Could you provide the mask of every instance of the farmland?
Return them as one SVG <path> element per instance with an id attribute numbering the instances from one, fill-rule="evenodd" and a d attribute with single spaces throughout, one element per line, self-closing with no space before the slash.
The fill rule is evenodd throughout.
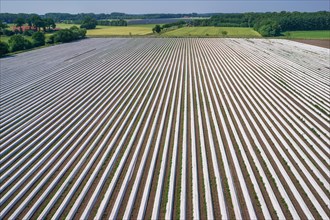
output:
<path id="1" fill-rule="evenodd" d="M 97 36 L 122 36 L 127 35 L 125 36 L 132 35 L 143 35 L 152 34 L 152 28 L 148 27 L 150 26 L 148 25 L 144 27 L 141 25 L 136 27 L 134 26 L 125 26 L 121 27 L 109 26 L 98 26 L 96 29 L 90 30 L 87 31 L 87 36 L 92 36 L 90 37 Z"/>
<path id="2" fill-rule="evenodd" d="M 155 25 L 146 24 L 142 25 L 136 24 L 138 25 L 120 26 L 104 26 L 98 25 L 95 29 L 87 30 L 87 36 L 92 37 L 99 37 L 103 36 L 104 37 L 121 36 L 125 36 L 134 35 L 138 36 L 152 34 L 152 29 Z M 57 24 L 57 27 L 62 28 L 69 28 L 73 26 L 74 26 L 74 24 Z M 79 26 L 80 25 L 75 25 L 77 26 Z"/>
<path id="3" fill-rule="evenodd" d="M 1 100 L 0 219 L 100 218 L 139 219 L 177 218 L 186 219 L 229 219 L 328 219 L 330 215 L 330 178 L 329 123 L 330 117 L 329 50 L 282 39 L 136 38 L 99 38 L 64 44 L 32 51 L 1 59 Z"/>
<path id="4" fill-rule="evenodd" d="M 261 37 L 259 33 L 255 31 L 251 28 L 231 27 L 185 27 L 183 28 L 175 29 L 163 33 L 159 36 L 166 37 L 204 37 L 208 36 L 213 37 L 223 37 L 222 31 L 227 31 L 226 37 Z M 144 35 L 148 35 L 152 34 L 152 28 L 156 25 L 152 24 L 132 24 L 134 25 L 122 26 L 102 26 L 98 25 L 96 29 L 88 30 L 87 32 L 87 36 L 92 37 L 100 37 L 124 36 L 133 35 L 139 36 Z M 69 28 L 75 25 L 73 24 L 65 24 L 61 23 L 56 26 L 62 28 Z"/>
<path id="5" fill-rule="evenodd" d="M 330 30 L 322 30 L 320 31 L 292 31 L 284 32 L 283 34 L 285 35 L 289 33 L 289 38 L 296 39 L 326 39 L 330 40 Z"/>
<path id="6" fill-rule="evenodd" d="M 226 37 L 261 37 L 259 33 L 255 31 L 251 28 L 233 27 L 183 27 L 185 28 L 181 28 L 166 32 L 161 36 L 176 37 L 197 37 L 214 36 L 219 37 L 223 36 L 221 31 L 226 31 L 227 33 Z"/>

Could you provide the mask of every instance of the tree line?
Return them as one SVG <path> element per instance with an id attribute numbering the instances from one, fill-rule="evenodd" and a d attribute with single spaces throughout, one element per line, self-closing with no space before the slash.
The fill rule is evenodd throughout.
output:
<path id="1" fill-rule="evenodd" d="M 40 15 L 41 18 L 50 18 L 57 22 L 68 21 L 72 21 L 77 24 L 79 24 L 83 21 L 85 17 L 89 17 L 93 18 L 97 20 L 104 20 L 137 19 L 150 19 L 171 18 L 194 17 L 208 17 L 215 14 L 199 14 L 195 13 L 177 14 L 167 14 L 163 13 L 155 14 L 129 14 L 117 12 L 107 14 L 103 13 L 98 14 L 92 13 L 81 13 L 77 14 L 63 13 L 47 13 L 44 15 Z M 8 23 L 13 23 L 15 19 L 19 18 L 23 18 L 25 19 L 32 16 L 37 14 L 31 14 L 21 13 L 17 14 L 9 13 L 0 13 L 0 20 L 4 21 Z"/>
<path id="2" fill-rule="evenodd" d="M 95 29 L 96 27 L 96 25 L 111 26 L 127 26 L 127 21 L 123 20 L 124 19 L 114 20 L 96 20 L 95 18 L 88 16 L 83 19 L 83 20 L 79 22 L 82 25 L 79 27 L 87 29 Z"/>
<path id="3" fill-rule="evenodd" d="M 127 21 L 122 19 L 118 19 L 120 20 L 101 20 L 97 21 L 98 26 L 99 25 L 108 26 L 127 26 Z"/>
<path id="4" fill-rule="evenodd" d="M 83 28 L 78 28 L 76 25 L 68 29 L 63 29 L 58 31 L 46 38 L 45 33 L 39 30 L 33 31 L 31 35 L 26 35 L 32 30 L 26 31 L 22 33 L 17 33 L 13 35 L 9 38 L 8 43 L 0 41 L 0 57 L 10 52 L 14 52 L 23 50 L 27 50 L 36 47 L 44 46 L 46 44 L 63 43 L 81 39 L 85 38 L 87 31 Z M 3 30 L 9 27 L 1 22 L 0 23 L 0 32 L 3 33 Z M 29 38 L 25 37 L 27 36 L 32 36 Z"/>
<path id="5" fill-rule="evenodd" d="M 0 18 L 0 35 L 4 35 L 9 36 L 20 33 L 22 34 L 23 32 L 22 26 L 27 26 L 30 27 L 26 30 L 23 31 L 27 32 L 25 34 L 30 36 L 32 35 L 31 31 L 40 31 L 41 29 L 45 32 L 50 32 L 57 27 L 54 20 L 50 18 L 46 18 L 44 19 L 37 15 L 33 15 L 29 17 L 20 17 L 16 18 L 12 23 L 19 29 L 12 30 L 8 30 L 8 25 L 5 23 Z"/>
<path id="6" fill-rule="evenodd" d="M 162 25 L 154 25 L 156 26 L 152 29 L 153 33 L 159 33 L 163 31 L 164 29 L 165 31 L 174 27 L 177 28 L 181 28 L 187 25 L 187 22 L 182 20 L 183 21 L 179 21 L 175 22 Z"/>
<path id="7" fill-rule="evenodd" d="M 257 31 L 263 36 L 279 36 L 281 32 L 289 31 L 308 30 L 329 30 L 330 24 L 330 12 L 325 11 L 315 12 L 289 12 L 281 11 L 283 12 L 255 13 L 243 13 L 221 14 L 215 15 L 208 19 L 197 19 L 189 21 L 189 25 L 196 26 L 205 26 L 240 27 L 253 27 Z"/>
<path id="8" fill-rule="evenodd" d="M 271 13 L 241 13 L 221 14 L 215 15 L 208 19 L 193 19 L 167 24 L 161 26 L 157 25 L 153 28 L 153 32 L 159 33 L 163 30 L 175 26 L 179 28 L 185 26 L 206 26 L 229 27 L 252 27 L 264 37 L 280 36 L 282 32 L 288 31 L 309 30 L 329 30 L 330 24 L 330 12 L 323 11 L 319 12 L 308 13 L 304 12 L 283 12 L 285 11 L 279 13 L 275 12 Z"/>
<path id="9" fill-rule="evenodd" d="M 207 26 L 230 27 L 252 27 L 263 36 L 266 37 L 280 36 L 282 32 L 288 31 L 309 30 L 329 30 L 330 24 L 330 12 L 323 11 L 319 12 L 308 13 L 304 12 L 286 12 L 284 11 L 279 13 L 275 12 L 271 13 L 244 13 L 222 14 L 215 15 L 208 19 L 193 19 L 186 21 L 181 21 L 169 24 L 161 25 L 163 26 L 157 25 L 153 28 L 153 32 L 159 33 L 163 30 L 175 26 L 179 28 L 185 26 Z"/>
<path id="10" fill-rule="evenodd" d="M 18 51 L 32 49 L 30 48 L 44 46 L 45 44 L 64 43 L 85 38 L 86 34 L 86 29 L 82 29 L 77 27 L 78 26 L 74 26 L 68 29 L 64 29 L 60 30 L 46 38 L 44 33 L 38 31 L 32 34 L 31 40 L 28 39 L 21 34 L 15 34 L 9 38 L 8 43 L 0 41 L 0 57 L 10 52 L 14 52 Z"/>

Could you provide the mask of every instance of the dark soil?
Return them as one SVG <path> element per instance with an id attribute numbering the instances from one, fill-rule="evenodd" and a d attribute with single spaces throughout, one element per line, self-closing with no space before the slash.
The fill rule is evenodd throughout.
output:
<path id="1" fill-rule="evenodd" d="M 322 40 L 308 40 L 299 39 L 295 40 L 292 41 L 294 41 L 306 44 L 308 44 L 316 46 L 330 49 L 330 39 Z"/>

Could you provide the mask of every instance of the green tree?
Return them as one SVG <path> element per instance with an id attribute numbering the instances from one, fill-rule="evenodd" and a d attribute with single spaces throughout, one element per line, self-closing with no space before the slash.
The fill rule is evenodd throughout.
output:
<path id="1" fill-rule="evenodd" d="M 267 21 L 263 21 L 255 26 L 255 29 L 264 37 L 269 37 L 280 36 L 281 29 L 280 26 L 277 21 L 265 20 Z"/>
<path id="2" fill-rule="evenodd" d="M 24 18 L 18 18 L 13 22 L 17 25 L 15 26 L 20 28 L 20 33 L 24 32 L 22 30 L 22 26 L 26 23 Z"/>
<path id="3" fill-rule="evenodd" d="M 54 42 L 69 42 L 73 40 L 74 38 L 72 31 L 68 29 L 64 29 L 59 31 L 54 34 Z"/>
<path id="4" fill-rule="evenodd" d="M 34 47 L 34 46 L 30 40 L 26 39 L 24 41 L 24 49 L 27 50 L 25 49 L 30 49 Z"/>
<path id="5" fill-rule="evenodd" d="M 53 44 L 54 42 L 55 34 L 51 35 L 50 35 L 48 39 L 46 41 L 47 44 Z"/>
<path id="6" fill-rule="evenodd" d="M 3 29 L 2 32 L 3 35 L 7 36 L 11 36 L 15 34 L 16 33 L 12 31 L 7 29 Z"/>
<path id="7" fill-rule="evenodd" d="M 46 31 L 46 29 L 47 25 L 45 20 L 41 19 L 38 21 L 39 30 L 39 32 L 41 27 L 45 33 Z"/>
<path id="8" fill-rule="evenodd" d="M 252 23 L 253 15 L 254 17 L 253 13 L 245 13 L 243 17 L 243 18 L 247 24 L 247 25 L 250 29 Z"/>
<path id="9" fill-rule="evenodd" d="M 95 29 L 97 24 L 97 20 L 93 18 L 88 16 L 87 18 L 86 16 L 84 20 L 83 20 L 81 25 L 80 28 L 91 29 Z"/>
<path id="10" fill-rule="evenodd" d="M 53 19 L 52 18 L 48 18 L 44 20 L 47 27 L 48 27 L 48 30 L 49 32 L 52 27 L 53 29 L 56 28 L 56 25 Z"/>
<path id="11" fill-rule="evenodd" d="M 79 38 L 85 38 L 86 34 L 87 34 L 87 30 L 84 28 L 80 28 L 79 31 Z"/>
<path id="12" fill-rule="evenodd" d="M 105 22 L 100 21 L 99 24 L 102 25 L 104 24 L 110 26 L 108 25 L 113 26 L 127 26 L 127 21 L 123 20 L 124 19 L 120 19 L 118 20 L 104 21 Z"/>
<path id="13" fill-rule="evenodd" d="M 10 37 L 8 41 L 10 49 L 10 51 L 14 52 L 20 50 L 24 50 L 25 46 L 25 38 L 23 36 L 19 35 L 15 35 L 11 37 Z"/>
<path id="14" fill-rule="evenodd" d="M 26 23 L 28 24 L 30 31 L 32 29 L 33 23 L 31 18 L 27 18 L 26 21 Z"/>
<path id="15" fill-rule="evenodd" d="M 162 29 L 160 25 L 157 25 L 152 29 L 153 33 L 160 33 Z"/>
<path id="16" fill-rule="evenodd" d="M 24 36 L 32 36 L 34 32 L 33 30 L 25 30 L 23 33 Z"/>
<path id="17" fill-rule="evenodd" d="M 4 21 L 0 20 L 0 29 L 3 29 L 8 28 L 8 25 L 2 22 Z"/>
<path id="18" fill-rule="evenodd" d="M 70 32 L 71 30 L 73 35 L 73 40 L 84 38 L 87 32 L 87 30 L 83 28 L 78 28 L 77 26 L 73 26 L 70 28 Z"/>
<path id="19" fill-rule="evenodd" d="M 1 34 L 5 35 L 5 31 L 7 27 L 8 29 L 8 25 L 2 22 L 4 21 L 0 20 L 0 35 L 3 35 Z"/>
<path id="20" fill-rule="evenodd" d="M 36 15 L 33 15 L 31 18 L 31 23 L 34 27 L 36 30 L 40 31 L 41 28 L 45 29 L 44 30 L 45 32 L 46 24 L 45 20 L 43 20 L 40 16 Z"/>
<path id="21" fill-rule="evenodd" d="M 72 26 L 70 29 L 71 33 L 72 31 L 73 36 L 73 40 L 76 39 L 82 38 L 81 37 L 80 29 L 81 31 L 81 29 L 76 26 Z"/>
<path id="22" fill-rule="evenodd" d="M 32 41 L 33 45 L 37 47 L 37 46 L 41 46 L 45 45 L 45 35 L 43 33 L 39 32 L 34 32 L 36 33 L 33 33 L 32 37 Z"/>
<path id="23" fill-rule="evenodd" d="M 33 47 L 32 43 L 28 40 L 26 39 L 21 35 L 15 35 L 9 38 L 11 39 L 8 40 L 10 51 L 13 52 L 26 49 L 29 49 Z"/>
<path id="24" fill-rule="evenodd" d="M 29 20 L 28 22 L 30 26 L 31 23 L 31 27 L 33 26 L 36 30 L 40 29 L 40 22 L 41 18 L 37 15 L 33 15 Z"/>
<path id="25" fill-rule="evenodd" d="M 79 28 L 75 26 L 74 26 L 69 29 L 64 29 L 59 31 L 52 35 L 53 37 L 53 42 L 69 42 L 74 40 L 81 39 L 85 37 L 87 32 L 86 29 L 82 28 Z"/>
<path id="26" fill-rule="evenodd" d="M 4 55 L 9 52 L 9 45 L 7 43 L 3 42 L 0 41 L 0 57 Z"/>

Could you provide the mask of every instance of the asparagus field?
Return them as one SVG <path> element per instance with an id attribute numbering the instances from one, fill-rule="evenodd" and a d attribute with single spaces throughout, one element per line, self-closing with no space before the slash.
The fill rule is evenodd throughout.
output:
<path id="1" fill-rule="evenodd" d="M 165 219 L 330 219 L 330 127 L 330 81 L 329 50 L 282 39 L 210 39 L 150 38 L 104 39 L 98 38 L 54 46 L 32 51 L 1 59 L 1 100 L 0 219 Z"/>

